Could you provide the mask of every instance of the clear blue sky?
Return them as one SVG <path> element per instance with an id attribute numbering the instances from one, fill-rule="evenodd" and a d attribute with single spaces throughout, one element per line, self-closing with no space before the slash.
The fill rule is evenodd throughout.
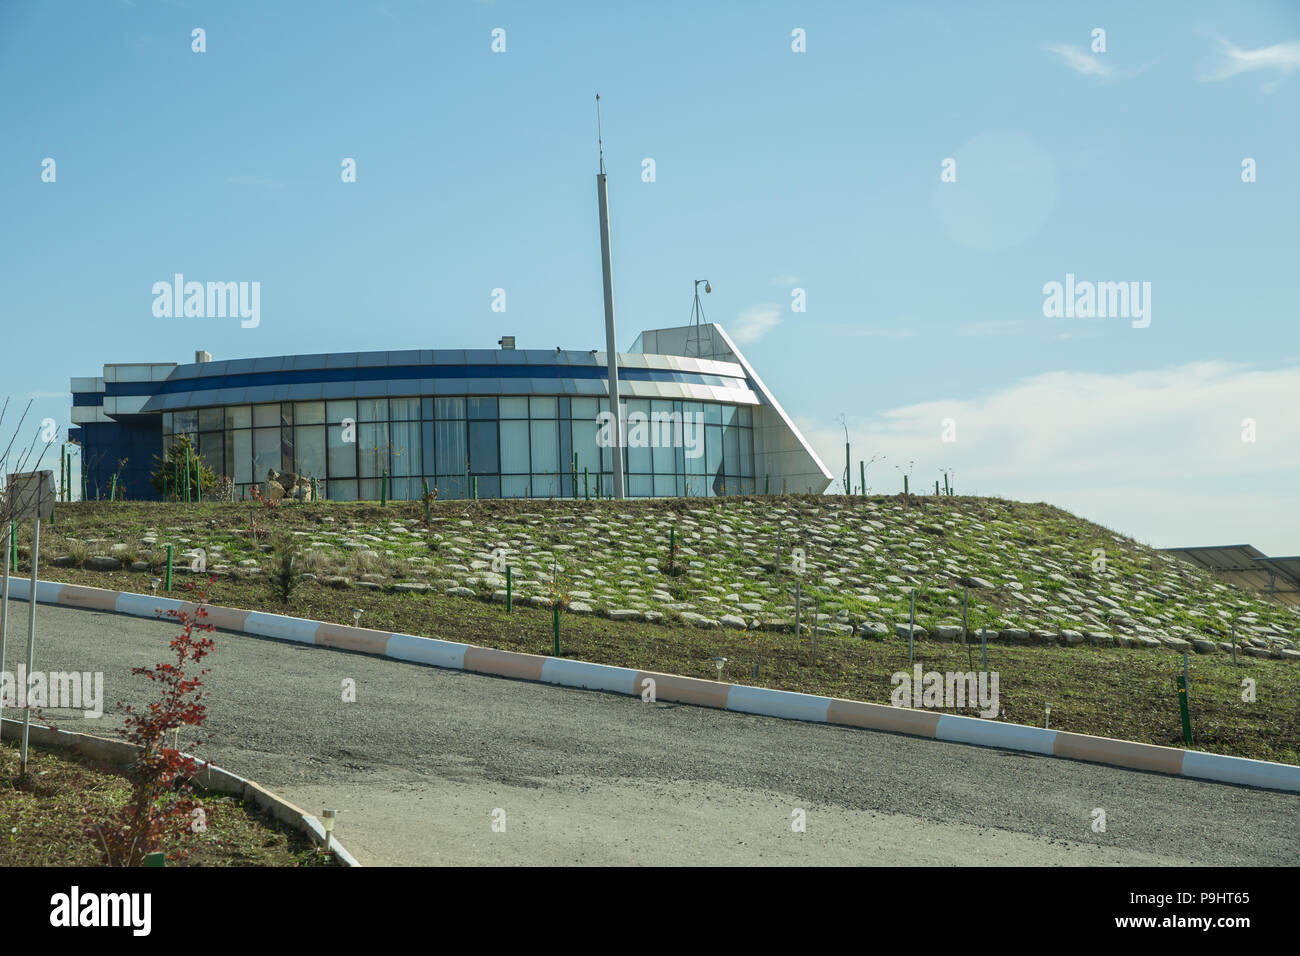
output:
<path id="1" fill-rule="evenodd" d="M 745 354 L 839 473 L 845 413 L 858 459 L 886 453 L 867 483 L 891 492 L 900 482 L 892 464 L 914 460 L 918 484 L 953 466 L 959 490 L 1054 502 L 1158 545 L 1252 542 L 1272 553 L 1300 553 L 1300 337 L 1295 328 L 1300 277 L 1300 3 L 685 3 L 490 2 L 280 3 L 26 2 L 0 1 L 1 392 L 67 425 L 69 376 L 98 374 L 104 362 L 189 361 L 198 347 L 220 358 L 345 350 L 493 346 L 507 332 L 523 347 L 599 347 L 602 313 L 595 193 L 595 92 L 601 93 L 613 223 L 616 303 L 622 348 L 642 329 L 685 323 L 695 277 L 712 279 L 705 315 L 743 338 Z M 261 325 L 243 330 L 236 319 L 155 319 L 150 286 L 179 272 L 189 279 L 261 282 Z M 1151 323 L 1045 318 L 1042 287 L 1070 273 L 1082 279 L 1152 283 Z M 940 443 L 941 418 L 955 418 L 957 442 Z M 340 182 L 342 158 L 357 160 L 357 183 Z M 941 162 L 957 159 L 957 183 L 940 183 Z M 507 313 L 491 312 L 491 291 L 506 289 Z M 206 30 L 206 53 L 191 52 L 193 28 Z M 806 290 L 807 312 L 790 310 L 794 287 Z M 1242 183 L 1243 158 L 1256 160 L 1257 182 Z M 1244 418 L 1257 421 L 1257 441 L 1240 441 Z M 44 158 L 56 160 L 57 182 L 41 182 Z M 506 52 L 492 53 L 492 29 L 506 30 Z M 791 51 L 793 29 L 806 30 L 806 53 Z M 656 161 L 656 182 L 641 181 L 645 157 Z M 1096 27 L 1106 30 L 1106 52 L 1091 51 Z"/>

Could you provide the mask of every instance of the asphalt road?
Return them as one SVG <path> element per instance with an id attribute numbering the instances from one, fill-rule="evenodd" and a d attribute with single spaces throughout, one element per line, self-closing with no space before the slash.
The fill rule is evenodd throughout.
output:
<path id="1" fill-rule="evenodd" d="M 1300 797 L 1018 753 L 853 729 L 788 721 L 454 672 L 344 652 L 218 632 L 206 684 L 211 739 L 198 753 L 318 814 L 325 805 L 339 809 L 338 836 L 364 864 L 1020 864 L 1293 865 L 1300 863 Z M 143 703 L 149 683 L 128 670 L 165 660 L 174 624 L 45 605 L 37 607 L 37 669 L 103 671 L 108 714 L 94 721 L 66 709 L 47 712 L 57 726 L 112 736 L 120 721 L 111 711 L 117 701 Z M 12 602 L 6 668 L 13 671 L 26 643 L 26 603 Z M 356 702 L 343 702 L 344 679 L 355 680 Z M 1105 811 L 1106 832 L 1091 829 L 1097 808 Z"/>

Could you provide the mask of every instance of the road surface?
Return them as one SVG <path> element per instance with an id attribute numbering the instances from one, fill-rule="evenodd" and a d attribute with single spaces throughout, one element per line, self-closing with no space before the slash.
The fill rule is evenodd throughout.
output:
<path id="1" fill-rule="evenodd" d="M 206 685 L 211 741 L 198 752 L 231 771 L 256 780 L 312 813 L 328 806 L 339 809 L 337 836 L 366 865 L 507 864 L 795 864 L 1295 865 L 1300 862 L 1300 797 L 940 741 L 776 719 L 455 672 L 333 650 L 218 632 Z M 115 736 L 117 701 L 143 703 L 150 684 L 128 670 L 165 660 L 175 624 L 42 604 L 37 611 L 37 670 L 103 671 L 107 714 L 95 720 L 65 709 L 46 713 L 61 728 Z M 25 651 L 27 605 L 11 603 L 6 667 L 12 672 Z M 344 681 L 355 681 L 356 702 L 343 702 Z M 1105 832 L 1092 831 L 1098 808 L 1105 813 Z"/>

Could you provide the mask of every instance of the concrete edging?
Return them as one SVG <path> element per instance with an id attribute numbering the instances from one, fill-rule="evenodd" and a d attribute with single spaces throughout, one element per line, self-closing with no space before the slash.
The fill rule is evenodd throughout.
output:
<path id="1" fill-rule="evenodd" d="M 325 831 L 317 818 L 252 781 L 241 777 L 209 763 L 192 781 L 202 789 L 252 802 L 278 820 L 305 834 L 321 847 L 325 845 Z M 70 750 L 118 768 L 125 768 L 136 760 L 139 750 L 137 746 L 126 742 L 78 732 L 56 729 L 39 724 L 30 724 L 29 729 L 29 744 L 56 750 Z M 346 867 L 362 866 L 337 840 L 331 837 L 330 850 L 340 864 Z M 0 738 L 21 739 L 22 721 L 4 717 L 0 730 Z"/>
<path id="2" fill-rule="evenodd" d="M 653 681 L 654 699 L 779 718 L 820 722 L 1031 753 L 1232 784 L 1300 793 L 1300 766 L 1200 752 L 914 709 L 901 708 L 704 679 L 640 671 L 616 666 L 497 650 L 443 640 L 209 605 L 205 622 L 222 629 L 282 640 L 345 649 L 443 668 L 641 697 Z M 166 610 L 195 610 L 193 602 L 42 581 L 37 585 L 37 602 L 164 619 Z M 31 586 L 27 579 L 11 578 L 10 596 L 26 601 Z"/>

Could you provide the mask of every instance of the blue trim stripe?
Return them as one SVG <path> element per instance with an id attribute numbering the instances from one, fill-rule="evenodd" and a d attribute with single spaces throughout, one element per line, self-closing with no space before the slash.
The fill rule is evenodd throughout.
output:
<path id="1" fill-rule="evenodd" d="M 450 379 L 490 378 L 499 379 L 547 378 L 552 379 L 605 379 L 608 373 L 603 367 L 587 366 L 482 365 L 442 365 L 384 368 L 376 367 L 300 370 L 199 377 L 153 382 L 106 383 L 104 395 L 117 396 L 161 395 L 206 390 L 301 384 L 387 380 Z M 682 383 L 734 388 L 748 388 L 746 379 L 671 370 L 620 368 L 620 379 L 636 381 Z"/>

